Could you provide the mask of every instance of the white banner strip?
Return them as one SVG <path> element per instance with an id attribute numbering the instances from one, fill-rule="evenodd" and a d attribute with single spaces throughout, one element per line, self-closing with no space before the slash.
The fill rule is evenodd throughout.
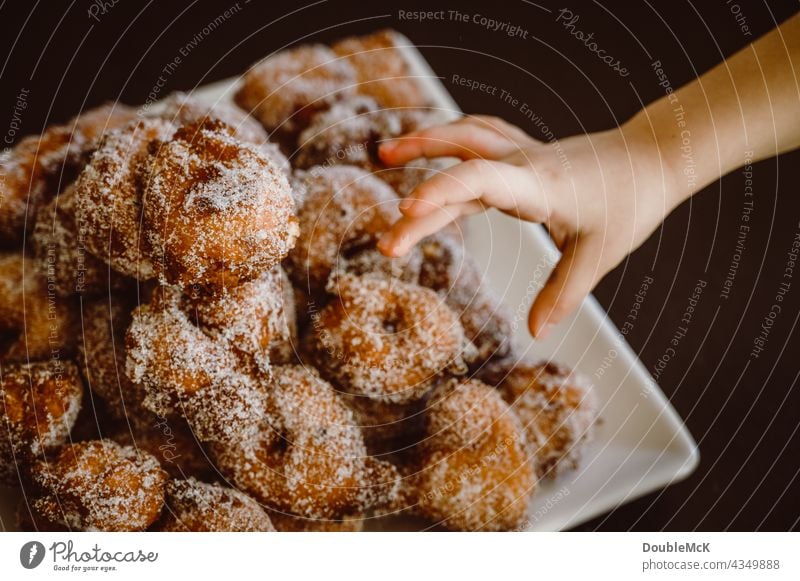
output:
<path id="1" fill-rule="evenodd" d="M 800 535 L 788 533 L 433 533 L 265 533 L 214 534 L 144 533 L 107 534 L 99 533 L 0 533 L 0 578 L 17 580 L 48 578 L 97 578 L 118 580 L 167 579 L 316 579 L 328 581 L 368 579 L 381 581 L 427 579 L 576 579 L 581 577 L 622 580 L 679 578 L 684 579 L 767 580 L 800 579 Z"/>

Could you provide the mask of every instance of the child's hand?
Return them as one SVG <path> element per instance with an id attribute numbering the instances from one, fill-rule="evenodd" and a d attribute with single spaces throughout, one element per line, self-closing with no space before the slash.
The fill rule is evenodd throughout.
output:
<path id="1" fill-rule="evenodd" d="M 536 141 L 519 129 L 499 119 L 483 116 L 466 118 L 450 124 L 410 134 L 382 145 L 379 153 L 386 164 L 399 165 L 420 157 L 458 157 L 464 161 L 422 183 L 400 206 L 403 216 L 379 242 L 380 251 L 390 256 L 402 256 L 415 244 L 457 218 L 493 207 L 524 220 L 545 224 L 562 254 L 562 258 L 534 303 L 529 318 L 530 331 L 537 337 L 544 337 L 553 325 L 575 309 L 602 277 L 645 240 L 665 216 L 681 199 L 670 169 L 662 166 L 656 142 L 647 132 L 625 127 L 594 134 L 577 136 L 549 144 Z"/>

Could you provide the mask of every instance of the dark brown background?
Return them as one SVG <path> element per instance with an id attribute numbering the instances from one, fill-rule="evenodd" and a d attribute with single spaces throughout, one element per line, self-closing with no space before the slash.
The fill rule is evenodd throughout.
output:
<path id="1" fill-rule="evenodd" d="M 795 331 L 800 303 L 800 280 L 796 280 L 760 358 L 747 363 L 752 343 L 771 304 L 800 215 L 800 152 L 759 163 L 754 169 L 755 204 L 750 233 L 729 301 L 717 298 L 733 252 L 742 207 L 744 179 L 740 172 L 726 177 L 671 214 L 663 228 L 601 284 L 595 294 L 617 324 L 622 324 L 644 276 L 656 278 L 629 341 L 650 370 L 668 343 L 698 277 L 709 284 L 690 331 L 659 382 L 698 441 L 703 455 L 700 467 L 690 479 L 615 510 L 580 529 L 636 530 L 776 530 L 797 529 L 800 516 L 800 435 L 797 430 L 800 413 L 800 342 Z M 529 39 L 511 38 L 470 23 L 398 21 L 397 9 L 412 10 L 415 4 L 323 1 L 269 26 L 271 21 L 304 5 L 240 0 L 238 12 L 203 40 L 168 77 L 164 91 L 184 89 L 239 73 L 255 60 L 288 43 L 309 39 L 327 41 L 345 35 L 391 25 L 417 42 L 435 70 L 444 77 L 457 73 L 513 89 L 532 105 L 559 137 L 608 127 L 629 117 L 642 105 L 664 94 L 648 65 L 659 58 L 675 87 L 682 85 L 800 9 L 798 2 L 715 1 L 703 2 L 591 2 L 571 0 L 567 3 L 483 2 L 473 8 L 459 2 L 459 9 L 520 25 L 529 31 Z M 0 130 L 5 134 L 19 90 L 30 89 L 20 137 L 110 98 L 133 104 L 144 102 L 165 65 L 205 26 L 234 2 L 149 2 L 119 0 L 95 21 L 87 14 L 93 2 L 18 2 L 0 6 Z M 606 52 L 619 57 L 632 73 L 623 80 L 554 22 L 554 11 L 564 6 L 581 16 L 578 28 L 593 33 Z M 465 111 L 493 113 L 533 130 L 518 112 L 493 97 L 452 86 L 448 87 Z M 730 11 L 737 3 L 754 36 L 744 36 Z M 452 6 L 426 1 L 426 9 Z"/>

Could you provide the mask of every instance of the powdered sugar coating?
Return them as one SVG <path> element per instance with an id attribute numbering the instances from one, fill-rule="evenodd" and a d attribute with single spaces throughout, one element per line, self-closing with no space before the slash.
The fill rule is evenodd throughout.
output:
<path id="1" fill-rule="evenodd" d="M 345 256 L 339 255 L 335 266 L 331 274 L 331 284 L 335 285 L 338 278 L 345 274 L 363 275 L 368 274 L 380 274 L 390 278 L 395 278 L 405 282 L 418 283 L 422 264 L 422 253 L 417 246 L 411 248 L 409 252 L 402 257 L 394 258 L 387 257 L 375 248 L 368 248 Z"/>
<path id="2" fill-rule="evenodd" d="M 529 442 L 535 454 L 537 472 L 542 476 L 554 477 L 566 470 L 574 469 L 578 466 L 586 444 L 592 439 L 598 414 L 597 404 L 588 379 L 563 365 L 551 362 L 535 362 L 509 359 L 490 363 L 479 374 L 486 381 L 497 386 L 500 393 L 521 419 Z"/>
<path id="3" fill-rule="evenodd" d="M 437 295 L 428 289 L 378 275 L 353 276 L 345 275 L 337 279 L 330 289 L 337 297 L 314 318 L 307 342 L 310 356 L 324 375 L 348 392 L 395 403 L 405 403 L 421 398 L 444 373 L 465 373 L 466 367 L 463 357 L 470 347 L 455 313 L 440 301 Z"/>
<path id="4" fill-rule="evenodd" d="M 17 484 L 19 475 L 26 476 L 29 463 L 44 452 L 65 442 L 76 420 L 82 401 L 83 387 L 77 368 L 72 362 L 40 362 L 36 363 L 12 364 L 4 363 L 0 372 L 0 460 L 0 482 Z"/>
<path id="5" fill-rule="evenodd" d="M 391 185 L 401 196 L 405 196 L 442 166 L 438 160 L 417 159 L 404 166 L 390 168 L 383 163 L 378 154 L 378 148 L 381 142 L 444 122 L 445 118 L 435 111 L 420 109 L 380 109 L 375 101 L 368 97 L 359 97 L 334 104 L 329 110 L 317 114 L 307 129 L 302 132 L 298 140 L 298 151 L 292 161 L 296 167 L 306 169 L 315 166 L 328 167 L 339 164 L 356 165 L 374 174 Z"/>
<path id="6" fill-rule="evenodd" d="M 192 323 L 181 307 L 181 295 L 178 289 L 159 286 L 150 303 L 135 308 L 126 336 L 126 372 L 131 381 L 141 384 L 145 390 L 144 407 L 157 414 L 166 417 L 178 414 L 184 416 L 200 441 L 228 441 L 240 439 L 253 431 L 262 417 L 264 395 L 252 377 L 239 371 L 236 357 L 226 344 L 210 337 Z"/>
<path id="7" fill-rule="evenodd" d="M 220 337 L 245 356 L 248 363 L 263 372 L 269 372 L 270 362 L 287 363 L 293 361 L 297 340 L 297 327 L 293 297 L 285 291 L 292 291 L 288 278 L 280 267 L 276 266 L 252 281 L 210 295 L 202 292 L 190 294 L 187 306 L 202 328 L 212 335 Z"/>
<path id="8" fill-rule="evenodd" d="M 294 284 L 313 293 L 318 293 L 324 289 L 338 255 L 351 253 L 362 248 L 374 246 L 379 235 L 387 229 L 400 216 L 397 207 L 395 194 L 385 183 L 357 167 L 344 165 L 325 168 L 317 167 L 298 175 L 305 185 L 305 198 L 298 214 L 300 233 L 296 246 L 289 254 L 287 268 Z"/>
<path id="9" fill-rule="evenodd" d="M 335 43 L 332 48 L 337 55 L 346 57 L 355 70 L 358 80 L 358 92 L 372 97 L 383 107 L 389 108 L 402 107 L 422 107 L 427 105 L 429 100 L 417 79 L 413 77 L 408 61 L 399 50 L 396 35 L 390 30 L 384 30 L 368 35 L 345 38 Z"/>
<path id="10" fill-rule="evenodd" d="M 131 381 L 125 373 L 126 359 L 125 334 L 131 322 L 131 315 L 134 305 L 132 300 L 116 295 L 109 298 L 91 300 L 84 303 L 82 313 L 83 339 L 79 346 L 79 359 L 83 373 L 89 386 L 107 405 L 105 410 L 113 419 L 128 421 L 149 416 L 149 411 L 144 408 L 143 403 L 146 393 L 143 387 Z"/>
<path id="11" fill-rule="evenodd" d="M 458 313 L 467 336 L 478 348 L 478 361 L 485 361 L 492 357 L 503 357 L 509 352 L 512 333 L 510 309 L 499 299 L 484 281 L 476 263 L 466 252 L 461 241 L 447 235 L 439 234 L 425 239 L 420 245 L 423 255 L 420 284 L 438 292 L 452 309 Z"/>
<path id="12" fill-rule="evenodd" d="M 220 469 L 235 485 L 276 510 L 312 519 L 338 519 L 390 501 L 396 493 L 398 484 L 396 471 L 388 464 L 369 457 L 361 434 L 355 425 L 350 411 L 341 401 L 332 386 L 319 377 L 312 368 L 295 365 L 274 367 L 272 381 L 268 387 L 269 399 L 265 424 L 253 438 L 239 441 L 226 446 L 214 445 L 212 451 Z"/>
<path id="13" fill-rule="evenodd" d="M 426 517 L 454 530 L 513 530 L 524 521 L 530 496 L 535 490 L 537 481 L 520 421 L 494 389 L 476 380 L 444 384 L 428 403 L 426 417 L 426 434 L 428 438 L 420 448 L 417 467 L 410 480 L 414 486 L 410 496 L 417 503 L 414 509 Z"/>
<path id="14" fill-rule="evenodd" d="M 256 64 L 244 75 L 241 87 L 235 96 L 236 103 L 257 118 L 270 132 L 274 133 L 287 147 L 316 111 L 325 110 L 332 102 L 353 96 L 356 74 L 350 63 L 340 58 L 324 45 L 315 44 L 301 46 L 279 52 Z"/>
<path id="15" fill-rule="evenodd" d="M 72 530 L 95 531 L 142 531 L 158 518 L 163 502 L 166 477 L 155 458 L 145 452 L 138 452 L 130 447 L 122 447 L 108 439 L 64 445 L 51 462 L 38 461 L 33 470 L 34 492 L 32 506 L 36 513 L 50 522 L 63 525 Z"/>
<path id="16" fill-rule="evenodd" d="M 167 483 L 165 501 L 164 514 L 156 526 L 156 530 L 163 532 L 269 532 L 275 530 L 269 517 L 257 502 L 237 490 L 216 484 L 207 484 L 191 478 L 184 480 L 172 480 Z"/>
<path id="17" fill-rule="evenodd" d="M 0 244 L 7 246 L 20 246 L 24 232 L 31 229 L 38 208 L 58 193 L 64 186 L 72 181 L 85 163 L 88 153 L 95 149 L 102 134 L 125 124 L 135 116 L 133 110 L 121 104 L 108 103 L 94 109 L 88 110 L 64 124 L 49 127 L 40 135 L 26 137 L 13 147 L 0 152 L 0 172 L 4 177 L 0 185 Z"/>
<path id="18" fill-rule="evenodd" d="M 176 128 L 167 121 L 160 119 L 145 119 L 136 121 L 106 136 L 75 183 L 76 207 L 77 220 L 86 228 L 86 248 L 117 271 L 140 280 L 146 280 L 154 277 L 155 273 L 152 262 L 149 258 L 141 230 L 142 210 L 142 181 L 147 174 L 146 168 L 150 145 L 153 140 L 170 138 Z"/>
<path id="19" fill-rule="evenodd" d="M 153 263 L 162 281 L 184 287 L 198 285 L 213 289 L 232 287 L 256 277 L 282 260 L 294 245 L 299 229 L 294 213 L 294 201 L 286 175 L 275 162 L 254 146 L 240 142 L 232 136 L 230 128 L 218 121 L 207 119 L 198 124 L 183 126 L 166 140 L 152 144 L 144 197 L 144 222 L 149 246 L 154 256 Z"/>

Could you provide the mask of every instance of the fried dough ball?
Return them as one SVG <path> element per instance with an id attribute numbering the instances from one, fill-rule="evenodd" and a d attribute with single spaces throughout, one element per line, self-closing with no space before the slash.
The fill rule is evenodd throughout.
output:
<path id="1" fill-rule="evenodd" d="M 459 316 L 467 337 L 474 343 L 478 350 L 477 362 L 483 362 L 492 357 L 502 357 L 508 354 L 511 346 L 510 341 L 512 334 L 512 316 L 509 309 L 494 293 L 484 281 L 476 263 L 467 255 L 462 243 L 453 237 L 440 234 L 427 238 L 420 244 L 423 254 L 423 260 L 420 278 L 420 284 L 436 291 L 443 296 L 445 301 Z"/>
<path id="2" fill-rule="evenodd" d="M 184 416 L 200 441 L 227 441 L 244 439 L 258 425 L 263 409 L 263 394 L 253 378 L 239 371 L 236 357 L 226 344 L 207 335 L 193 324 L 181 307 L 181 292 L 172 287 L 159 287 L 148 304 L 141 305 L 134 310 L 131 323 L 126 334 L 126 372 L 131 381 L 142 385 L 146 393 L 143 406 L 162 417 Z"/>
<path id="3" fill-rule="evenodd" d="M 269 516 L 255 500 L 234 489 L 215 484 L 207 484 L 191 478 L 184 480 L 171 480 L 166 484 L 165 505 L 162 517 L 155 526 L 155 530 L 163 532 L 268 532 L 275 531 Z"/>
<path id="4" fill-rule="evenodd" d="M 89 110 L 62 125 L 51 126 L 40 135 L 26 137 L 12 148 L 0 152 L 0 166 L 4 178 L 0 184 L 0 245 L 17 247 L 21 245 L 25 230 L 30 231 L 38 208 L 47 202 L 61 190 L 63 185 L 70 183 L 86 160 L 88 153 L 94 149 L 103 133 L 123 125 L 135 117 L 134 111 L 124 105 L 108 103 L 97 108 Z"/>
<path id="5" fill-rule="evenodd" d="M 143 387 L 131 381 L 125 373 L 126 359 L 125 334 L 132 320 L 131 313 L 134 307 L 134 300 L 115 295 L 109 298 L 99 298 L 84 303 L 82 312 L 83 330 L 83 340 L 80 344 L 78 352 L 82 370 L 89 386 L 105 403 L 107 413 L 115 420 L 128 420 L 133 417 L 144 418 L 148 417 L 150 412 L 144 408 L 143 403 L 146 393 Z"/>
<path id="6" fill-rule="evenodd" d="M 62 444 L 66 441 L 79 413 L 83 392 L 83 386 L 76 366 L 70 362 L 41 362 L 20 364 L 3 364 L 0 370 L 0 447 L 0 482 L 12 483 L 18 481 L 19 475 L 24 475 L 27 465 L 46 451 Z"/>
<path id="7" fill-rule="evenodd" d="M 387 257 L 375 248 L 367 248 L 344 256 L 340 255 L 337 259 L 336 265 L 332 271 L 329 284 L 334 284 L 337 279 L 346 274 L 360 275 L 373 274 L 378 274 L 410 283 L 418 283 L 422 265 L 422 253 L 417 246 L 411 248 L 408 253 L 401 257 L 393 258 Z"/>
<path id="8" fill-rule="evenodd" d="M 412 486 L 411 496 L 416 502 L 415 510 L 423 516 L 454 530 L 509 530 L 518 528 L 525 519 L 529 498 L 537 484 L 536 474 L 531 462 L 522 425 L 496 390 L 476 380 L 459 381 L 453 380 L 439 389 L 427 404 L 426 421 L 426 439 L 420 447 L 418 464 L 411 478 Z"/>
<path id="9" fill-rule="evenodd" d="M 598 413 L 597 403 L 588 380 L 565 366 L 550 362 L 535 363 L 528 361 L 499 360 L 488 364 L 480 373 L 481 378 L 498 388 L 499 392 L 520 418 L 525 429 L 528 440 L 535 454 L 537 471 L 540 476 L 556 477 L 560 473 L 577 467 L 586 444 L 592 439 Z"/>
<path id="10" fill-rule="evenodd" d="M 230 127 L 216 120 L 206 119 L 199 123 L 182 126 L 169 138 L 151 144 L 152 158 L 148 164 L 148 176 L 144 194 L 144 224 L 149 246 L 154 256 L 153 263 L 161 280 L 185 288 L 196 284 L 209 289 L 232 287 L 254 278 L 279 263 L 294 245 L 299 229 L 294 212 L 294 201 L 286 175 L 275 162 L 254 146 L 242 143 L 233 137 Z"/>
<path id="11" fill-rule="evenodd" d="M 256 279 L 213 295 L 198 293 L 190 296 L 188 302 L 193 316 L 205 331 L 228 342 L 256 368 L 264 372 L 268 371 L 271 363 L 288 363 L 292 361 L 297 343 L 297 327 L 294 300 L 290 284 L 286 275 L 280 267 L 276 266 Z"/>
<path id="12" fill-rule="evenodd" d="M 372 97 L 384 108 L 407 107 L 423 107 L 429 103 L 417 78 L 414 77 L 408 61 L 403 55 L 401 46 L 405 44 L 397 34 L 390 30 L 383 30 L 369 35 L 345 38 L 334 44 L 332 48 L 336 54 L 347 58 L 355 70 L 358 81 L 358 92 Z"/>
<path id="13" fill-rule="evenodd" d="M 142 182 L 149 176 L 146 167 L 151 141 L 158 139 L 169 139 L 176 128 L 166 120 L 150 118 L 133 122 L 105 137 L 76 181 L 75 186 L 77 222 L 85 228 L 85 243 L 87 250 L 104 261 L 117 271 L 140 280 L 146 280 L 155 277 L 154 268 L 148 254 L 141 227 L 142 213 Z"/>
<path id="14" fill-rule="evenodd" d="M 34 361 L 52 359 L 56 360 L 70 357 L 74 351 L 74 334 L 71 329 L 72 322 L 70 304 L 67 300 L 50 294 L 47 281 L 40 274 L 33 260 L 19 253 L 0 253 L 0 332 L 6 335 L 5 350 L 0 356 L 0 361 Z"/>
<path id="15" fill-rule="evenodd" d="M 363 516 L 358 516 L 346 517 L 342 519 L 323 519 L 307 518 L 276 511 L 270 511 L 270 517 L 276 530 L 282 532 L 362 532 L 364 525 L 364 520 Z"/>
<path id="16" fill-rule="evenodd" d="M 182 92 L 174 92 L 163 101 L 163 106 L 156 115 L 179 125 L 194 124 L 200 123 L 205 119 L 216 119 L 231 127 L 234 132 L 234 137 L 244 142 L 256 145 L 268 157 L 272 158 L 287 175 L 292 170 L 288 160 L 278 145 L 269 141 L 267 132 L 257 121 L 236 106 L 220 101 L 212 103 Z"/>
<path id="17" fill-rule="evenodd" d="M 259 120 L 266 129 L 272 133 L 287 151 L 291 151 L 298 133 L 305 127 L 316 112 L 326 109 L 334 102 L 351 97 L 354 93 L 356 74 L 350 63 L 323 45 L 316 44 L 302 46 L 279 52 L 256 64 L 244 75 L 241 87 L 235 96 L 236 103 Z"/>
<path id="18" fill-rule="evenodd" d="M 107 264 L 87 251 L 85 247 L 86 230 L 77 223 L 76 212 L 77 195 L 72 184 L 63 193 L 39 210 L 32 238 L 39 270 L 48 280 L 55 292 L 61 296 L 68 296 L 72 294 L 91 295 L 107 293 L 110 287 L 112 291 L 120 290 L 129 284 L 129 279 L 109 269 Z"/>
<path id="19" fill-rule="evenodd" d="M 466 371 L 465 357 L 470 358 L 473 348 L 465 338 L 463 329 L 455 313 L 440 301 L 438 296 L 428 289 L 377 275 L 355 276 L 347 275 L 339 278 L 331 289 L 338 296 L 315 317 L 307 341 L 309 356 L 327 378 L 351 393 L 400 404 L 420 399 L 444 373 L 462 374 Z"/>
<path id="20" fill-rule="evenodd" d="M 164 501 L 164 488 L 167 478 L 154 457 L 108 440 L 93 441 L 63 445 L 52 461 L 38 461 L 33 468 L 33 510 L 48 522 L 74 530 L 115 532 L 144 530 L 158 518 Z"/>
<path id="21" fill-rule="evenodd" d="M 382 181 L 354 166 L 340 165 L 326 168 L 316 167 L 300 176 L 306 189 L 304 202 L 298 213 L 300 232 L 296 247 L 289 254 L 287 267 L 294 284 L 313 295 L 323 291 L 339 254 L 346 255 L 362 248 L 374 246 L 379 235 L 400 217 L 394 192 Z"/>
<path id="22" fill-rule="evenodd" d="M 262 126 L 238 107 L 219 101 L 210 103 L 186 93 L 180 92 L 174 92 L 161 102 L 162 106 L 157 115 L 177 125 L 197 124 L 205 119 L 215 119 L 224 123 L 232 128 L 237 139 L 251 144 L 260 145 L 268 141 L 268 135 Z"/>
<path id="23" fill-rule="evenodd" d="M 339 519 L 391 501 L 396 494 L 398 483 L 398 474 L 391 465 L 368 456 L 361 433 L 355 425 L 352 414 L 341 400 L 332 386 L 319 377 L 315 370 L 298 365 L 274 367 L 266 416 L 267 422 L 255 436 L 223 446 L 215 444 L 210 449 L 220 471 L 238 487 L 272 509 L 311 519 Z"/>
<path id="24" fill-rule="evenodd" d="M 380 142 L 444 122 L 445 118 L 434 111 L 419 109 L 380 109 L 377 103 L 369 97 L 360 97 L 333 105 L 330 109 L 315 116 L 309 126 L 301 134 L 298 140 L 298 152 L 294 159 L 295 167 L 307 169 L 316 165 L 327 166 L 346 164 L 358 166 L 374 174 L 391 185 L 401 196 L 405 196 L 424 180 L 432 176 L 437 169 L 443 169 L 443 164 L 438 160 L 419 159 L 399 168 L 388 168 L 377 155 Z"/>

